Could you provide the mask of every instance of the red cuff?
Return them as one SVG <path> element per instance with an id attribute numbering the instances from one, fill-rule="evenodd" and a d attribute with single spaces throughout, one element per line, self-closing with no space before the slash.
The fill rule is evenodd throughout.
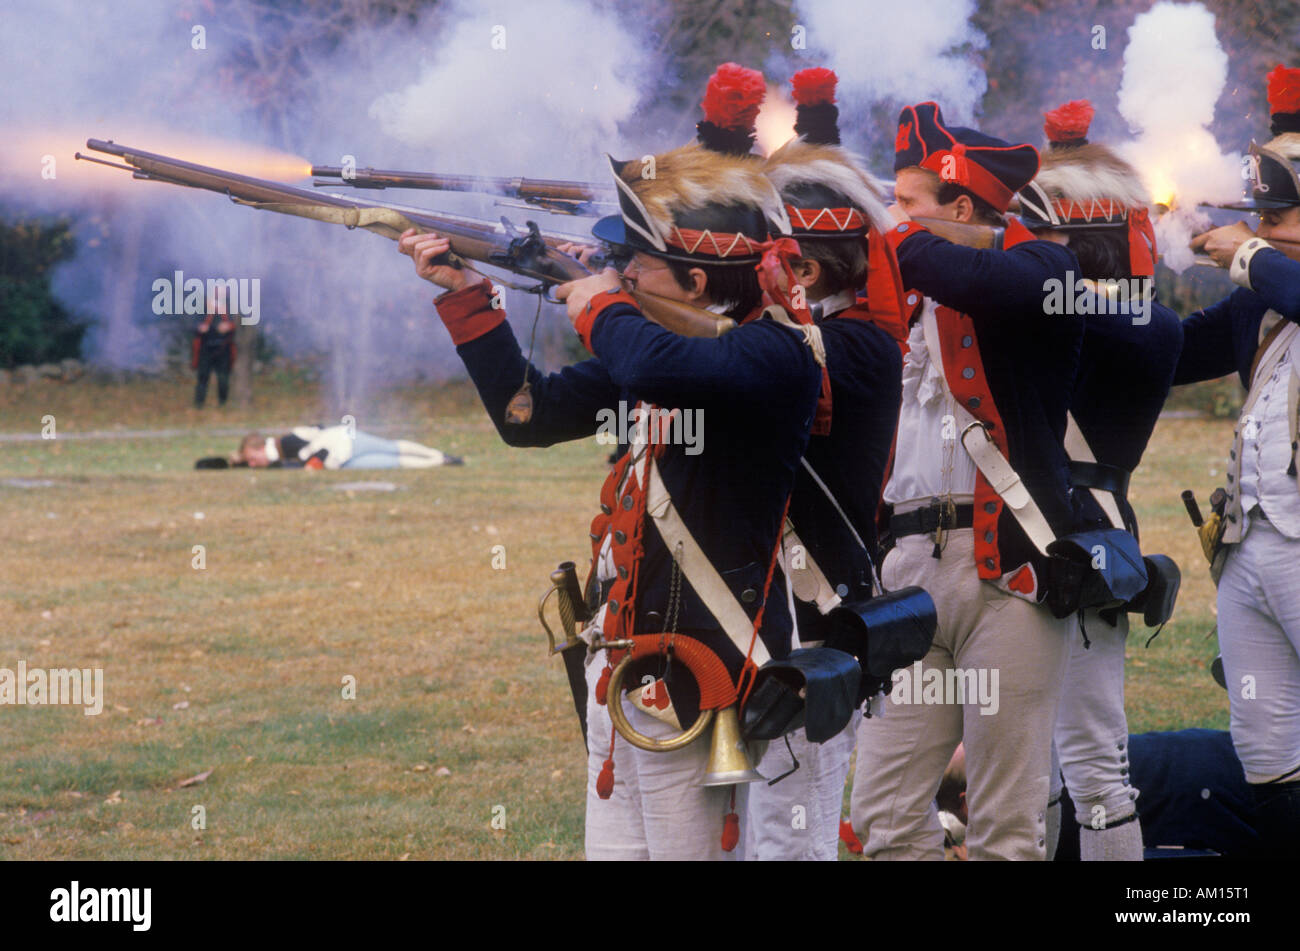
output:
<path id="1" fill-rule="evenodd" d="M 324 468 L 323 462 L 320 458 L 313 456 L 307 460 L 304 466 L 307 469 L 316 470 L 320 470 Z"/>
<path id="2" fill-rule="evenodd" d="M 892 249 L 896 252 L 902 241 L 912 234 L 921 231 L 927 231 L 926 227 L 914 221 L 905 221 L 897 224 L 888 230 L 884 235 L 886 241 Z"/>
<path id="3" fill-rule="evenodd" d="M 574 321 L 574 326 L 583 344 L 589 352 L 595 353 L 591 341 L 591 333 L 599 316 L 615 303 L 625 303 L 639 310 L 639 306 L 634 298 L 621 289 L 605 291 L 593 296 L 579 315 Z"/>
<path id="4" fill-rule="evenodd" d="M 456 291 L 447 292 L 435 299 L 434 304 L 455 345 L 459 346 L 485 335 L 505 321 L 505 308 L 492 308 L 493 293 L 491 281 L 485 278 L 481 283 L 469 285 Z"/>

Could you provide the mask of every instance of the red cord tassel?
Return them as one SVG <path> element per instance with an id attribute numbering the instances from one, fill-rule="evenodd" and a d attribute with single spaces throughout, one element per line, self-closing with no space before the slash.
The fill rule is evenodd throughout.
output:
<path id="1" fill-rule="evenodd" d="M 731 792 L 729 811 L 724 818 L 724 824 L 721 839 L 721 846 L 724 851 L 729 852 L 733 851 L 739 842 L 739 820 L 735 808 L 736 789 L 733 785 Z"/>
<path id="2" fill-rule="evenodd" d="M 724 819 L 724 826 L 721 841 L 721 846 L 724 851 L 730 852 L 734 850 L 739 840 L 739 823 L 738 816 L 734 811 L 728 813 Z"/>
<path id="3" fill-rule="evenodd" d="M 614 784 L 614 763 L 612 758 L 607 758 L 604 762 L 596 783 L 596 790 L 600 799 L 605 800 L 609 799 L 612 795 Z"/>
<path id="4" fill-rule="evenodd" d="M 608 686 L 612 673 L 612 667 L 607 664 L 602 671 L 595 689 L 595 699 L 599 705 L 606 705 L 607 701 Z"/>
<path id="5" fill-rule="evenodd" d="M 611 726 L 611 733 L 609 755 L 603 764 L 596 782 L 596 789 L 599 799 L 608 800 L 612 795 L 614 784 L 614 746 L 616 739 L 616 729 Z"/>
<path id="6" fill-rule="evenodd" d="M 850 852 L 856 854 L 860 854 L 864 851 L 862 844 L 854 831 L 850 820 L 846 819 L 841 821 L 839 833 L 840 838 Z"/>

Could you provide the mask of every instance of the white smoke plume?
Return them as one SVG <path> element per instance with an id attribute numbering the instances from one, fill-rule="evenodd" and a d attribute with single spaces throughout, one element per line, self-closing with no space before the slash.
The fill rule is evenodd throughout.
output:
<path id="1" fill-rule="evenodd" d="M 1224 202 L 1241 193 L 1240 155 L 1222 152 L 1208 128 L 1227 79 L 1228 59 L 1216 36 L 1214 16 L 1201 3 L 1177 4 L 1165 0 L 1137 17 L 1128 32 L 1129 42 L 1124 55 L 1124 72 L 1118 99 L 1119 111 L 1139 136 L 1125 148 L 1125 155 L 1142 174 L 1155 202 L 1174 207 L 1156 221 L 1156 232 L 1163 263 L 1178 273 L 1192 264 L 1193 255 L 1186 245 L 1193 235 L 1209 226 L 1209 217 L 1197 209 L 1196 204 Z"/>
<path id="2" fill-rule="evenodd" d="M 976 8 L 975 0 L 857 0 L 797 0 L 796 9 L 806 30 L 807 49 L 826 54 L 825 65 L 837 71 L 843 112 L 889 101 L 901 105 L 933 100 L 940 104 L 946 121 L 964 125 L 974 122 L 988 82 L 975 53 L 988 45 L 985 36 L 969 22 Z"/>
<path id="3" fill-rule="evenodd" d="M 464 0 L 438 21 L 438 53 L 425 64 L 412 82 L 379 95 L 367 110 L 384 134 L 405 144 L 438 153 L 457 152 L 475 157 L 476 167 L 461 170 L 492 175 L 524 175 L 536 177 L 608 178 L 603 152 L 620 153 L 619 123 L 632 115 L 643 91 L 633 80 L 647 75 L 646 56 L 613 16 L 577 0 L 540 4 L 516 2 L 506 16 L 499 9 L 486 13 L 479 4 Z M 600 38 L 575 50 L 574 39 L 581 35 Z"/>
<path id="4" fill-rule="evenodd" d="M 260 0 L 119 0 L 111 5 L 71 0 L 20 0 L 6 3 L 0 51 L 12 89 L 0 102 L 0 203 L 9 213 L 66 213 L 75 219 L 80 253 L 56 272 L 53 286 L 63 302 L 96 322 L 86 354 L 100 364 L 133 367 L 155 366 L 161 354 L 157 322 L 193 320 L 152 314 L 151 282 L 182 269 L 187 277 L 261 278 L 262 328 L 289 352 L 330 354 L 330 402 L 341 412 L 359 412 L 373 383 L 420 374 L 440 379 L 461 366 L 429 303 L 438 290 L 415 277 L 411 262 L 378 236 L 232 205 L 220 195 L 132 179 L 128 173 L 72 161 L 89 136 L 310 188 L 309 163 L 339 165 L 350 154 L 360 166 L 561 178 L 608 175 L 602 152 L 623 150 L 617 124 L 633 115 L 640 93 L 656 83 L 634 31 L 624 31 L 598 0 L 502 0 L 491 5 L 452 0 L 427 8 L 418 20 L 338 28 L 338 20 L 366 4 L 321 5 L 313 17 L 331 18 L 342 42 L 330 49 L 294 50 L 280 42 L 296 22 Z M 353 192 L 340 186 L 326 191 L 495 219 L 504 213 L 521 226 L 528 217 L 555 231 L 585 234 L 591 222 L 501 206 L 489 196 L 411 191 Z M 537 298 L 511 294 L 511 321 L 530 321 Z M 251 82 L 231 69 L 236 56 L 266 66 Z M 56 159 L 56 176 L 42 176 L 46 155 Z M 554 308 L 543 321 L 558 327 L 564 317 Z M 575 36 L 600 36 L 575 52 Z M 203 27 L 203 48 L 196 48 L 195 27 Z"/>

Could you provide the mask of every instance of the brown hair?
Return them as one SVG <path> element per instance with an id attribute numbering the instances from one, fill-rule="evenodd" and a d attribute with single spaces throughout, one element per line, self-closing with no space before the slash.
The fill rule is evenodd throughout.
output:
<path id="1" fill-rule="evenodd" d="M 265 442 L 265 437 L 255 432 L 244 436 L 240 443 L 239 449 L 236 455 L 237 459 L 241 460 L 245 459 L 247 450 L 251 447 L 256 446 Z"/>

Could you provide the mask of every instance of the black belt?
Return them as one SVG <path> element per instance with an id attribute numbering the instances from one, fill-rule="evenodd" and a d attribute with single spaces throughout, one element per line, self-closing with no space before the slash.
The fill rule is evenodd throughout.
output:
<path id="1" fill-rule="evenodd" d="M 1111 492 L 1121 499 L 1126 499 L 1129 484 L 1130 472 L 1118 467 L 1100 463 L 1071 460 L 1069 464 L 1071 484 L 1075 487 L 1101 490 Z"/>
<path id="2" fill-rule="evenodd" d="M 956 505 L 950 508 L 946 508 L 936 501 L 928 506 L 905 513 L 892 515 L 890 521 L 890 532 L 896 539 L 919 534 L 930 534 L 941 528 L 947 530 L 969 528 L 973 526 L 974 505 L 968 504 Z"/>

